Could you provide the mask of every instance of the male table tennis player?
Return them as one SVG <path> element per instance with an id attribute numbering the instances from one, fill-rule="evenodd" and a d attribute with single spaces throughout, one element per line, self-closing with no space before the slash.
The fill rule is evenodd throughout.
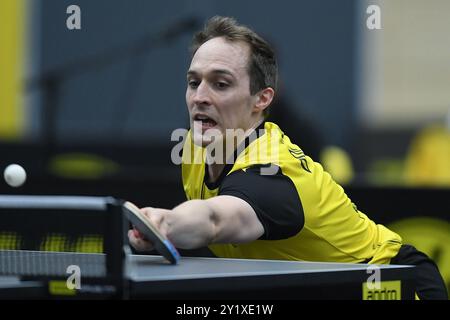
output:
<path id="1" fill-rule="evenodd" d="M 182 172 L 184 189 L 189 200 L 170 210 L 150 207 L 141 209 L 150 221 L 179 249 L 192 249 L 208 246 L 217 257 L 384 264 L 416 264 L 416 294 L 421 299 L 447 299 L 446 287 L 435 263 L 412 246 L 404 245 L 399 235 L 371 220 L 354 205 L 341 188 L 320 165 L 302 152 L 282 131 L 276 124 L 264 120 L 277 89 L 277 63 L 272 47 L 252 30 L 227 17 L 212 17 L 202 30 L 194 36 L 192 44 L 192 60 L 187 73 L 186 99 L 191 127 L 183 146 Z M 228 144 L 226 129 L 246 131 L 245 139 L 233 138 L 236 147 L 230 162 L 227 154 L 212 161 L 204 152 L 212 144 Z M 129 230 L 129 241 L 137 251 L 149 250 L 153 246 L 136 230 Z M 220 138 L 212 133 L 221 132 Z"/>

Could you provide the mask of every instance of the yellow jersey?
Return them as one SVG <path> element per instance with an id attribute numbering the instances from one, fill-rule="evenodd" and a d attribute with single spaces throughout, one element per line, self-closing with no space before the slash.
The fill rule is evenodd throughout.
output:
<path id="1" fill-rule="evenodd" d="M 190 131 L 184 142 L 182 160 L 182 170 L 183 186 L 188 199 L 205 199 L 224 194 L 240 197 L 252 205 L 266 232 L 260 239 L 245 244 L 213 244 L 208 247 L 217 257 L 310 261 L 389 264 L 391 258 L 396 256 L 402 244 L 402 237 L 370 219 L 353 204 L 343 190 L 322 167 L 319 163 L 315 162 L 287 137 L 275 123 L 265 122 L 247 138 L 242 148 L 238 148 L 216 183 L 207 183 L 206 149 L 193 144 Z"/>

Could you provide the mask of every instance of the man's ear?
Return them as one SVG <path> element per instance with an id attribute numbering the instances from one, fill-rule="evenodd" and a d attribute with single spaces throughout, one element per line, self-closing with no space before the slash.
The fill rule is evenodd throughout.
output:
<path id="1" fill-rule="evenodd" d="M 256 102 L 254 107 L 254 111 L 256 112 L 260 112 L 264 110 L 269 106 L 272 101 L 274 97 L 275 92 L 274 91 L 271 87 L 267 87 L 256 94 Z"/>

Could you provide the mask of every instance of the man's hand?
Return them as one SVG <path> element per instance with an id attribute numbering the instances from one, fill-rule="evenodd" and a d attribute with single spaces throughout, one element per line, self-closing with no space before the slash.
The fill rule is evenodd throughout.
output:
<path id="1" fill-rule="evenodd" d="M 141 212 L 148 220 L 163 236 L 167 237 L 167 227 L 162 223 L 164 214 L 169 212 L 171 210 L 148 207 L 139 209 Z M 128 236 L 130 244 L 135 249 L 142 252 L 149 251 L 153 250 L 153 244 L 144 237 L 144 235 L 135 228 L 128 231 Z"/>

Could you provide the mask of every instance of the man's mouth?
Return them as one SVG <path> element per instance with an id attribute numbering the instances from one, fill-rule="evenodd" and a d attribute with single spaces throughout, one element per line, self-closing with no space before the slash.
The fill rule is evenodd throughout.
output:
<path id="1" fill-rule="evenodd" d="M 217 122 L 211 118 L 206 115 L 198 114 L 193 117 L 194 123 L 196 125 L 197 125 L 201 126 L 202 130 L 205 130 L 210 129 L 216 126 L 217 124 Z"/>

